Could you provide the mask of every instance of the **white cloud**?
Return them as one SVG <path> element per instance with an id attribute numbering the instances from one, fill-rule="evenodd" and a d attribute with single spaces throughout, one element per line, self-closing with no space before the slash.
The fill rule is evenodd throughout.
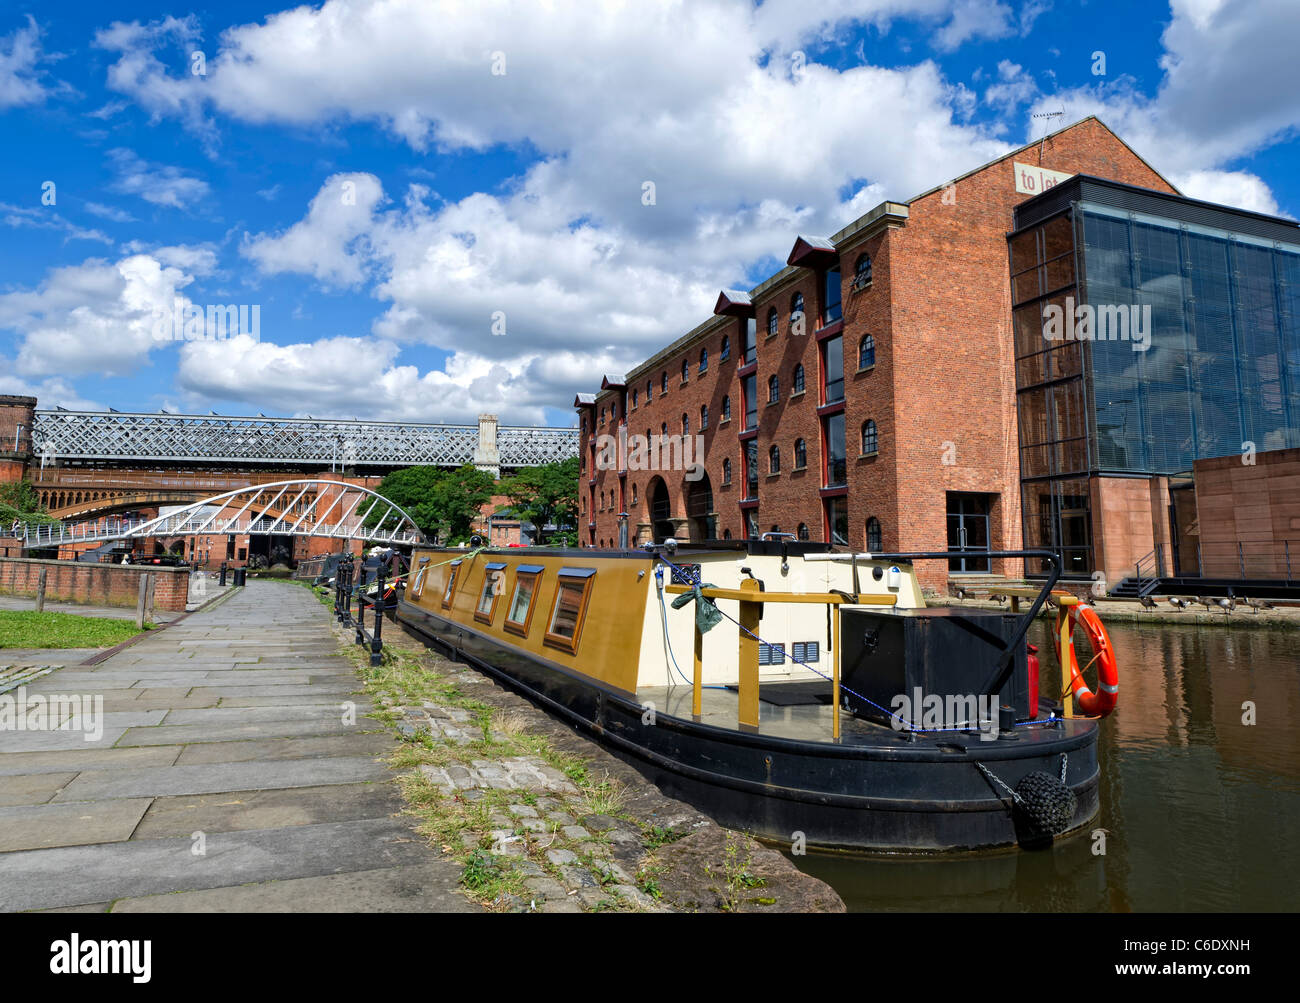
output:
<path id="1" fill-rule="evenodd" d="M 185 209 L 210 194 L 210 187 L 206 181 L 188 175 L 176 166 L 150 164 L 128 149 L 118 148 L 109 151 L 109 157 L 119 174 L 113 186 L 115 191 L 136 195 L 153 204 L 171 208 Z"/>
<path id="2" fill-rule="evenodd" d="M 379 181 L 372 174 L 336 174 L 328 179 L 313 199 L 306 217 L 282 233 L 247 238 L 243 251 L 266 273 L 297 272 L 312 275 L 323 283 L 334 285 L 353 285 L 365 277 L 364 256 L 357 243 L 371 228 L 373 212 L 384 196 Z"/>
<path id="3" fill-rule="evenodd" d="M 1138 91 L 1132 78 L 1123 75 L 1040 100 L 1030 111 L 1054 111 L 1064 105 L 1066 122 L 1095 113 L 1167 177 L 1186 177 L 1225 198 L 1248 198 L 1255 205 L 1268 204 L 1275 199 L 1262 180 L 1247 172 L 1231 170 L 1235 162 L 1295 133 L 1300 127 L 1300 61 L 1294 56 L 1300 47 L 1300 23 L 1293 0 L 1171 0 L 1171 19 L 1160 37 L 1165 51 L 1159 63 L 1165 74 L 1154 97 Z"/>
<path id="4" fill-rule="evenodd" d="M 85 203 L 85 209 L 92 214 L 114 222 L 134 222 L 135 218 L 129 213 L 118 208 L 91 201 Z"/>
<path id="5" fill-rule="evenodd" d="M 12 329 L 20 334 L 13 369 L 21 377 L 77 376 L 87 374 L 123 376 L 140 369 L 151 351 L 169 343 L 155 339 L 153 326 L 160 310 L 170 315 L 177 297 L 188 303 L 180 292 L 193 281 L 193 276 L 148 254 L 133 254 L 114 262 L 90 258 L 80 264 L 52 269 L 38 289 L 0 294 L 0 329 Z"/>
<path id="6" fill-rule="evenodd" d="M 98 230 L 81 227 L 62 217 L 55 208 L 48 206 L 22 206 L 0 202 L 0 222 L 9 227 L 43 229 L 64 233 L 66 242 L 72 240 L 90 240 L 112 245 L 112 239 Z"/>
<path id="7" fill-rule="evenodd" d="M 167 17 L 152 23 L 116 22 L 96 33 L 93 40 L 95 47 L 118 53 L 118 59 L 108 70 L 107 83 L 110 88 L 128 96 L 147 111 L 155 122 L 166 117 L 179 118 L 210 142 L 213 136 L 211 128 L 202 111 L 203 95 L 200 89 L 204 78 L 193 73 L 193 54 L 200 51 L 201 34 L 196 16 L 190 15 L 184 18 Z M 95 113 L 106 116 L 116 112 L 117 106 L 111 102 Z M 168 62 L 164 63 L 154 52 L 159 49 L 166 51 Z"/>
<path id="8" fill-rule="evenodd" d="M 1258 176 L 1242 171 L 1200 170 L 1175 175 L 1171 180 L 1188 197 L 1216 203 L 1275 215 L 1279 213 L 1279 207 L 1269 188 Z"/>
<path id="9" fill-rule="evenodd" d="M 40 83 L 41 71 L 37 69 L 43 55 L 40 40 L 40 29 L 29 14 L 26 25 L 5 36 L 0 36 L 0 109 L 25 105 L 40 104 L 52 92 Z"/>
<path id="10" fill-rule="evenodd" d="M 444 371 L 420 373 L 416 366 L 397 364 L 399 348 L 390 342 L 348 337 L 327 338 L 308 343 L 273 346 L 241 335 L 227 341 L 187 342 L 181 349 L 177 382 L 193 401 L 230 400 L 281 413 L 351 415 L 381 419 L 427 421 L 431 415 L 452 422 L 472 422 L 480 412 L 507 414 L 511 422 L 545 423 L 544 407 L 556 405 L 553 387 L 588 379 L 607 360 L 569 353 L 508 364 L 466 355 L 452 356 Z"/>
<path id="11" fill-rule="evenodd" d="M 315 414 L 382 403 L 397 412 L 436 393 L 440 407 L 493 407 L 513 416 L 560 403 L 602 368 L 622 370 L 706 318 L 717 290 L 761 275 L 760 262 L 783 259 L 795 232 L 829 234 L 884 198 L 903 199 L 1007 151 L 999 123 L 970 125 L 977 97 L 928 61 L 892 68 L 864 65 L 838 72 L 812 62 L 793 73 L 791 56 L 855 22 L 885 32 L 900 18 L 922 23 L 938 48 L 1026 33 L 1048 4 L 969 0 L 770 0 L 621 5 L 328 0 L 229 29 L 207 55 L 207 77 L 189 75 L 187 53 L 199 37 L 193 20 L 111 26 L 96 42 L 119 55 L 109 82 L 156 117 L 175 117 L 207 135 L 215 114 L 276 128 L 375 123 L 417 149 L 478 150 L 509 143 L 527 151 L 531 166 L 507 185 L 443 203 L 419 185 L 387 193 L 377 176 L 359 172 L 329 176 L 300 218 L 245 238 L 241 251 L 264 274 L 301 274 L 329 287 L 365 287 L 386 305 L 365 345 L 384 348 L 360 363 L 355 396 L 344 377 L 348 343 L 335 338 L 282 347 L 277 379 L 242 384 L 240 369 L 218 366 L 209 345 L 184 346 L 186 392 L 231 398 L 258 392 L 292 410 L 298 393 Z M 1023 114 L 1028 137 L 1044 131 L 1029 115 L 1066 108 L 1065 122 L 1096 112 L 1140 153 L 1192 192 L 1260 208 L 1271 203 L 1267 185 L 1230 162 L 1296 125 L 1296 30 L 1281 0 L 1176 1 L 1165 35 L 1167 77 L 1155 96 L 1123 76 L 1048 99 L 1021 65 L 1003 59 L 994 80 L 978 76 L 984 102 L 1002 116 Z M 401 345 L 429 343 L 452 353 L 444 372 L 422 374 L 401 362 Z M 330 395 L 295 377 L 315 352 L 338 369 Z M 1251 66 L 1256 44 L 1279 85 L 1241 79 L 1234 67 Z M 506 318 L 506 337 L 489 334 L 497 311 Z M 340 197 L 347 181 L 356 185 L 355 205 Z M 644 183 L 655 184 L 655 204 L 643 204 Z M 499 54 L 506 73 L 491 72 Z"/>
<path id="12" fill-rule="evenodd" d="M 1034 100 L 1039 95 L 1038 87 L 1032 76 L 1020 65 L 1007 60 L 1001 60 L 998 64 L 998 82 L 985 89 L 984 101 L 1005 115 L 1013 114 L 1017 108 Z"/>
<path id="13" fill-rule="evenodd" d="M 70 384 L 62 378 L 51 378 L 35 382 L 26 381 L 9 372 L 10 365 L 0 366 L 0 394 L 30 396 L 37 397 L 40 408 L 61 407 L 71 410 L 104 410 L 104 405 L 96 401 L 85 398 Z M 0 360 L 6 363 L 11 360 Z"/>

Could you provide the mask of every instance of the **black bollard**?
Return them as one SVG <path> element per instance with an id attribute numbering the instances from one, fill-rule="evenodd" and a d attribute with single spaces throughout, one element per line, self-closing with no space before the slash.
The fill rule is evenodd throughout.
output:
<path id="1" fill-rule="evenodd" d="M 384 592 L 384 574 L 382 564 L 377 574 L 375 606 L 375 623 L 371 646 L 370 665 L 375 666 L 381 665 L 382 639 L 382 625 L 385 605 Z"/>
<path id="2" fill-rule="evenodd" d="M 219 587 L 226 587 L 227 571 L 227 563 L 223 561 L 220 567 Z"/>

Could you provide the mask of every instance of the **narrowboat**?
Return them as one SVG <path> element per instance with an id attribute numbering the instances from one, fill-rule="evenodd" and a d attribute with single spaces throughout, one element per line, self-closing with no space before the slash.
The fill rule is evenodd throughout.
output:
<path id="1" fill-rule="evenodd" d="M 628 550 L 525 548 L 415 549 L 396 617 L 428 644 L 489 674 L 604 744 L 668 794 L 777 846 L 872 852 L 941 852 L 1042 845 L 1085 826 L 1098 812 L 1097 738 L 1100 718 L 1114 706 L 1113 657 L 1099 619 L 1074 597 L 1058 591 L 1056 643 L 1063 681 L 1040 700 L 1038 656 L 1025 639 L 1029 624 L 1052 594 L 1061 567 L 1055 555 L 1034 551 L 994 552 L 989 556 L 1040 558 L 1051 570 L 1041 588 L 1011 590 L 1013 610 L 1000 611 L 927 604 L 914 569 L 919 560 L 948 560 L 948 553 L 882 554 L 837 553 L 827 545 L 767 539 L 677 546 L 674 541 Z M 1096 694 L 1087 687 L 1073 651 L 1074 632 L 1085 626 L 1105 670 Z"/>

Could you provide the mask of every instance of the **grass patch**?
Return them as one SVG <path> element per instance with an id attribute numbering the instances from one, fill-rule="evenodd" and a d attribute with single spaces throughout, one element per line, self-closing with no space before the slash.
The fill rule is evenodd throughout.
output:
<path id="1" fill-rule="evenodd" d="M 0 648 L 26 648 L 47 649 L 112 647 L 140 633 L 132 620 L 82 616 L 67 613 L 23 611 L 0 611 Z M 147 622 L 145 630 L 152 629 L 153 624 Z"/>
<path id="2" fill-rule="evenodd" d="M 458 725 L 474 739 L 463 744 L 445 744 L 423 731 L 407 736 L 387 762 L 400 772 L 397 781 L 411 815 L 418 819 L 417 830 L 462 866 L 461 886 L 469 897 L 490 908 L 505 908 L 506 895 L 529 901 L 523 873 L 516 866 L 521 858 L 506 854 L 503 846 L 493 845 L 492 834 L 510 803 L 537 804 L 540 796 L 558 803 L 570 815 L 622 814 L 623 787 L 607 775 L 591 776 L 584 760 L 557 751 L 544 736 L 528 732 L 528 715 L 498 708 L 468 696 L 442 672 L 433 655 L 385 645 L 382 665 L 368 666 L 366 653 L 357 648 L 349 652 L 377 706 L 371 715 L 394 727 L 403 716 L 396 708 L 421 706 L 426 702 L 467 711 L 470 718 Z M 478 759 L 498 760 L 515 756 L 533 756 L 566 774 L 580 790 L 578 796 L 488 789 L 477 792 L 449 792 L 433 784 L 418 769 L 419 765 L 446 766 Z M 546 850 L 568 843 L 553 826 L 545 832 L 531 831 L 514 819 L 506 829 L 513 843 L 523 847 L 523 856 L 557 879 L 561 872 L 546 856 Z M 608 867 L 578 849 L 579 861 L 598 876 Z M 601 908 L 620 910 L 625 907 L 611 902 Z M 590 842 L 601 843 L 604 837 L 593 836 Z"/>

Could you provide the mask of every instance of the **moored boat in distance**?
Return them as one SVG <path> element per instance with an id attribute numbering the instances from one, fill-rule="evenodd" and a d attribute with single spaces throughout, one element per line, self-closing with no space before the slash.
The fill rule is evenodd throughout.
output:
<path id="1" fill-rule="evenodd" d="M 719 821 L 780 845 L 841 850 L 939 852 L 1046 843 L 1087 824 L 1098 812 L 1097 717 L 1072 717 L 1073 698 L 1114 707 L 1114 680 L 1103 677 L 1097 700 L 1084 685 L 1071 645 L 1075 624 L 1085 624 L 1096 648 L 1110 648 L 1095 614 L 1064 592 L 1051 593 L 1060 571 L 1056 556 L 1039 551 L 993 552 L 990 557 L 1039 557 L 1053 568 L 1041 589 L 1009 590 L 1014 610 L 993 611 L 925 604 L 914 570 L 915 561 L 948 558 L 948 554 L 835 554 L 828 545 L 766 540 L 624 550 L 525 548 L 464 550 L 416 548 L 397 617 L 429 643 L 497 678 L 608 746 L 671 796 L 690 802 Z M 1059 605 L 1056 637 L 1066 654 L 1062 702 L 1039 700 L 1037 657 L 1024 634 L 1050 593 Z"/>

